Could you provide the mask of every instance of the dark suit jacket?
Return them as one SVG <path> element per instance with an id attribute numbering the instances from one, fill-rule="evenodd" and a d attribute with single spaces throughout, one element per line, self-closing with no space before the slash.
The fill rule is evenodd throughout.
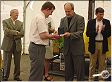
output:
<path id="1" fill-rule="evenodd" d="M 23 23 L 21 21 L 17 20 L 15 23 L 15 26 L 13 23 L 11 19 L 11 18 L 4 20 L 3 21 L 3 26 L 4 36 L 2 44 L 1 49 L 5 51 L 10 51 L 12 47 L 14 40 L 16 44 L 16 49 L 17 51 L 21 51 L 22 50 L 21 37 L 25 36 L 24 35 L 23 27 Z M 21 34 L 17 34 L 17 31 L 21 32 L 19 33 Z"/>
<path id="2" fill-rule="evenodd" d="M 89 48 L 88 46 L 89 53 L 90 51 L 93 55 L 95 52 L 95 38 L 97 34 L 96 31 L 96 19 L 91 19 L 93 20 L 89 20 L 87 25 L 87 29 L 86 34 L 88 38 L 89 36 Z M 111 28 L 110 21 L 106 19 L 103 19 L 103 25 L 105 25 L 105 27 L 103 31 L 101 31 L 101 32 L 103 36 L 103 44 L 102 53 L 106 53 L 108 50 L 108 42 L 107 38 L 111 36 Z"/>
<path id="3" fill-rule="evenodd" d="M 66 32 L 70 32 L 71 33 L 70 37 L 66 38 L 64 38 L 64 52 L 65 56 L 68 52 L 71 52 L 75 54 L 76 55 L 83 55 L 83 51 L 84 53 L 83 49 L 84 51 L 83 47 L 84 49 L 83 44 L 83 35 L 85 24 L 84 19 L 85 18 L 74 13 L 74 15 L 71 20 L 69 27 L 68 26 L 68 21 L 67 17 L 62 18 L 61 20 L 59 29 L 63 29 L 64 33 Z"/>

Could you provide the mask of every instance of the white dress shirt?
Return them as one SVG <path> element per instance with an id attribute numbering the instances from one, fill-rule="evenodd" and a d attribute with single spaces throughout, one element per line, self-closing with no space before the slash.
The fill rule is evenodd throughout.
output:
<path id="1" fill-rule="evenodd" d="M 29 39 L 30 37 L 30 42 L 34 42 L 35 44 L 48 45 L 49 39 L 42 40 L 39 35 L 40 33 L 44 32 L 48 32 L 48 24 L 47 24 L 45 16 L 43 12 L 40 12 L 32 21 L 30 29 L 30 35 Z"/>
<path id="2" fill-rule="evenodd" d="M 15 24 L 16 20 L 14 20 L 11 18 L 12 21 L 15 26 Z"/>
<path id="3" fill-rule="evenodd" d="M 103 24 L 102 20 L 100 21 L 96 20 L 96 30 L 99 26 L 99 30 L 97 35 L 95 39 L 97 41 L 103 41 L 103 37 L 101 33 L 102 27 L 103 29 Z"/>

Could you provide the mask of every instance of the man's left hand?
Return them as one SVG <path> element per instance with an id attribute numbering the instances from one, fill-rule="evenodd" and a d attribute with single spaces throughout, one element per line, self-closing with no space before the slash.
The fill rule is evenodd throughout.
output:
<path id="1" fill-rule="evenodd" d="M 69 37 L 71 33 L 67 32 L 66 32 L 62 35 L 65 37 Z"/>

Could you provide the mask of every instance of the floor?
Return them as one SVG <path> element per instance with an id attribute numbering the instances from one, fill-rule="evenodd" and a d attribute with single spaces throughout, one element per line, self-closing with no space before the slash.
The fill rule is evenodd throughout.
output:
<path id="1" fill-rule="evenodd" d="M 27 55 L 22 55 L 21 60 L 21 74 L 20 79 L 21 77 L 22 81 L 28 81 L 30 69 L 30 63 L 29 56 Z M 8 81 L 13 81 L 13 73 L 14 65 L 13 60 L 12 58 L 11 68 L 10 75 Z M 53 76 L 53 80 L 56 81 L 64 81 L 64 77 L 63 76 L 51 75 Z"/>
<path id="2" fill-rule="evenodd" d="M 22 55 L 21 58 L 21 74 L 20 79 L 21 77 L 22 81 L 28 81 L 30 69 L 30 62 L 29 55 Z M 53 81 L 64 81 L 64 76 L 60 74 L 58 75 L 59 74 L 55 74 L 57 73 L 56 71 L 54 75 L 53 73 L 55 72 L 51 73 L 53 72 L 51 71 L 48 73 L 52 74 L 53 78 Z M 13 75 L 14 63 L 12 58 L 11 66 L 10 75 L 8 81 L 13 81 Z M 56 67 L 60 66 L 58 65 L 54 65 L 53 68 L 53 70 L 58 69 Z M 86 70 L 90 70 L 88 68 L 88 63 L 85 65 L 87 65 L 86 68 L 87 66 Z M 85 80 L 88 80 L 88 76 L 87 76 Z M 86 60 L 87 62 L 89 61 L 87 60 Z M 63 72 L 62 73 L 63 75 Z M 88 75 L 88 72 L 87 73 Z M 75 82 L 75 79 L 74 80 Z"/>

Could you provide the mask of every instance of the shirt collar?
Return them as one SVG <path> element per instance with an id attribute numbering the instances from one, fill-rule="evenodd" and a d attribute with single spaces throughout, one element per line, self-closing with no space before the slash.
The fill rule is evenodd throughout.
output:
<path id="1" fill-rule="evenodd" d="M 12 18 L 10 19 L 14 22 L 17 20 L 14 20 Z"/>
<path id="2" fill-rule="evenodd" d="M 103 20 L 103 19 L 99 21 L 99 19 L 98 21 L 96 17 L 96 22 L 102 22 Z"/>

